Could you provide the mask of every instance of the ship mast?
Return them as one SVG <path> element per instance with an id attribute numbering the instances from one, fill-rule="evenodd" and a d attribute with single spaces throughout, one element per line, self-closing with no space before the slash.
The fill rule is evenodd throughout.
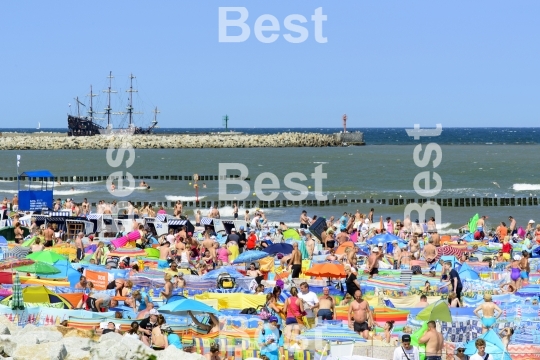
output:
<path id="1" fill-rule="evenodd" d="M 107 128 L 111 127 L 110 123 L 111 111 L 111 93 L 117 93 L 117 91 L 111 89 L 112 87 L 112 78 L 114 78 L 112 75 L 112 71 L 110 71 L 110 73 L 108 77 L 109 79 L 109 86 L 107 90 L 102 91 L 108 94 L 108 101 L 107 108 L 104 109 L 106 114 L 107 114 Z"/>
<path id="2" fill-rule="evenodd" d="M 92 90 L 92 85 L 90 85 L 90 94 L 88 95 L 90 98 L 90 106 L 88 112 L 89 117 L 92 122 L 94 118 L 93 116 L 94 114 L 93 107 L 93 97 L 98 95 L 96 94 L 94 94 Z"/>
<path id="3" fill-rule="evenodd" d="M 157 124 L 158 123 L 157 118 L 157 114 L 161 112 L 159 111 L 157 106 L 156 106 L 153 112 L 154 114 L 154 118 L 152 122 L 152 127 L 155 127 Z"/>
<path id="4" fill-rule="evenodd" d="M 133 98 L 133 94 L 134 92 L 138 92 L 138 90 L 134 90 L 132 84 L 134 78 L 133 74 L 130 74 L 130 89 L 125 91 L 130 93 L 129 98 L 129 104 L 127 108 L 127 109 L 129 116 L 129 127 L 131 128 L 133 125 L 133 114 L 135 114 L 133 111 L 133 101 L 132 103 Z"/>

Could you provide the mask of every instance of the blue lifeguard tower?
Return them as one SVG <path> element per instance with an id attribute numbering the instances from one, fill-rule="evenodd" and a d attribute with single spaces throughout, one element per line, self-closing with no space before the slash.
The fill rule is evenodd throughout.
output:
<path id="1" fill-rule="evenodd" d="M 34 171 L 28 171 L 21 173 L 18 177 L 18 187 L 19 209 L 25 211 L 40 211 L 45 208 L 52 209 L 53 203 L 54 176 L 49 170 L 36 170 Z M 26 190 L 21 188 L 21 182 L 22 178 L 28 178 L 28 186 Z M 32 189 L 32 182 L 41 182 L 41 189 Z M 49 186 L 49 180 L 53 184 Z"/>

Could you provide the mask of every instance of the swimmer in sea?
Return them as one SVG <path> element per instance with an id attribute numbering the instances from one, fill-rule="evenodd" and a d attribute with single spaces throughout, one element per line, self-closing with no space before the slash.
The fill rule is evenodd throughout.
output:
<path id="1" fill-rule="evenodd" d="M 497 305 L 492 302 L 492 296 L 489 294 L 484 294 L 484 303 L 480 304 L 474 311 L 474 314 L 478 316 L 482 323 L 482 332 L 485 333 L 496 323 L 498 318 L 502 315 L 502 311 Z M 482 312 L 482 316 L 479 315 L 480 310 Z M 494 313 L 497 312 L 497 314 Z"/>
<path id="2" fill-rule="evenodd" d="M 151 189 L 150 188 L 150 186 L 144 181 L 140 181 L 142 182 L 138 185 L 141 187 L 146 187 L 147 190 Z"/>

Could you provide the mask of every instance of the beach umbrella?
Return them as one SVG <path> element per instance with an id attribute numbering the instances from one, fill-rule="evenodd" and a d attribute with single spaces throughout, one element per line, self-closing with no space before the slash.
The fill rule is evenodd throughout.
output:
<path id="1" fill-rule="evenodd" d="M 355 245 L 353 242 L 349 241 L 347 242 L 345 242 L 338 247 L 335 252 L 336 255 L 339 255 L 344 254 L 347 248 L 353 248 L 353 250 L 355 249 Z"/>
<path id="2" fill-rule="evenodd" d="M 317 326 L 311 329 L 305 331 L 296 338 L 303 340 L 313 340 L 336 341 L 346 341 L 365 342 L 366 340 L 352 330 L 347 327 L 328 325 L 324 325 L 320 326 Z"/>
<path id="3" fill-rule="evenodd" d="M 419 320 L 428 321 L 434 321 L 438 320 L 442 322 L 452 322 L 452 318 L 451 313 L 449 307 L 446 302 L 442 300 L 439 300 L 429 305 L 417 314 L 416 318 Z"/>
<path id="4" fill-rule="evenodd" d="M 6 238 L 4 236 L 0 236 L 0 245 L 5 245 L 6 247 L 8 243 L 7 242 Z"/>
<path id="5" fill-rule="evenodd" d="M 59 261 L 63 260 L 67 260 L 67 258 L 55 252 L 49 251 L 40 251 L 27 255 L 26 258 L 29 259 L 33 260 L 37 262 L 41 262 L 49 264 L 53 264 Z"/>
<path id="6" fill-rule="evenodd" d="M 287 255 L 287 254 L 291 254 L 293 250 L 293 246 L 291 244 L 285 243 L 277 243 L 263 249 L 262 251 L 267 253 L 270 255 L 272 255 L 280 253 Z"/>
<path id="7" fill-rule="evenodd" d="M 234 278 L 237 278 L 244 277 L 244 275 L 237 271 L 237 269 L 231 266 L 224 266 L 219 268 L 218 268 L 211 271 L 205 274 L 201 277 L 204 280 L 217 280 L 218 276 L 222 274 L 227 274 Z"/>
<path id="8" fill-rule="evenodd" d="M 61 272 L 60 270 L 53 266 L 43 262 L 34 262 L 34 264 L 19 267 L 14 270 L 21 272 L 49 275 L 52 274 L 57 274 Z"/>
<path id="9" fill-rule="evenodd" d="M 266 257 L 271 256 L 267 253 L 262 251 L 256 250 L 248 250 L 246 251 L 245 251 L 241 254 L 234 260 L 232 264 L 248 263 L 250 262 L 259 260 Z"/>
<path id="10" fill-rule="evenodd" d="M 310 276 L 320 277 L 327 278 L 345 278 L 346 276 L 344 266 L 343 264 L 325 263 L 320 264 L 316 264 L 303 274 Z"/>
<path id="11" fill-rule="evenodd" d="M 395 235 L 387 233 L 383 233 L 385 234 L 380 234 L 373 237 L 367 240 L 366 242 L 371 245 L 378 245 L 376 244 L 381 243 L 385 244 L 390 243 L 394 240 L 396 240 L 401 243 L 404 243 L 403 239 L 402 239 Z"/>
<path id="12" fill-rule="evenodd" d="M 159 312 L 166 314 L 174 314 L 178 315 L 187 313 L 187 311 L 195 312 L 200 313 L 204 313 L 219 314 L 219 311 L 208 305 L 196 300 L 186 298 L 182 299 L 168 303 L 159 307 Z"/>
<path id="13" fill-rule="evenodd" d="M 300 240 L 301 238 L 298 232 L 293 229 L 288 229 L 283 232 L 283 239 L 287 240 L 289 239 Z"/>
<path id="14" fill-rule="evenodd" d="M 11 306 L 12 310 L 24 310 L 25 308 L 24 302 L 23 299 L 22 289 L 20 280 L 19 275 L 17 272 L 14 277 L 12 288 Z"/>
<path id="15" fill-rule="evenodd" d="M 496 360 L 511 360 L 511 357 L 505 347 L 497 333 L 492 329 L 491 329 L 477 338 L 483 338 L 486 342 L 486 347 L 485 352 L 489 354 Z M 465 344 L 465 354 L 471 356 L 477 352 L 475 344 L 476 339 L 470 341 Z"/>

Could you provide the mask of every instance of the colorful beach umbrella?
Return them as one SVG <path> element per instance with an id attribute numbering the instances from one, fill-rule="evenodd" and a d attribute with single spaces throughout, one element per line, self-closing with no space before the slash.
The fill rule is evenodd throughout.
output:
<path id="1" fill-rule="evenodd" d="M 314 340 L 335 341 L 346 341 L 365 342 L 366 340 L 352 330 L 347 327 L 328 325 L 323 325 L 321 326 L 317 326 L 302 333 L 296 338 L 303 340 Z"/>
<path id="2" fill-rule="evenodd" d="M 208 305 L 196 300 L 184 298 L 164 305 L 158 308 L 160 313 L 181 315 L 186 313 L 189 311 L 196 313 L 204 313 L 219 314 L 219 311 Z"/>
<path id="3" fill-rule="evenodd" d="M 19 267 L 14 270 L 21 272 L 49 275 L 52 274 L 57 274 L 61 272 L 60 270 L 53 266 L 43 262 L 36 262 L 33 264 Z"/>
<path id="4" fill-rule="evenodd" d="M 353 242 L 349 241 L 347 242 L 345 242 L 338 247 L 335 252 L 336 255 L 340 255 L 344 254 L 347 248 L 355 248 L 355 244 Z"/>
<path id="5" fill-rule="evenodd" d="M 449 306 L 444 300 L 439 300 L 429 305 L 417 314 L 416 318 L 419 320 L 428 321 L 435 321 L 437 320 L 443 322 L 452 322 L 452 318 Z"/>
<path id="6" fill-rule="evenodd" d="M 286 243 L 277 243 L 263 249 L 262 251 L 267 253 L 270 255 L 274 255 L 279 253 L 287 255 L 292 253 L 293 249 L 293 245 Z"/>
<path id="7" fill-rule="evenodd" d="M 237 269 L 232 266 L 224 266 L 219 268 L 218 268 L 211 271 L 205 274 L 201 277 L 201 279 L 206 280 L 217 280 L 218 276 L 224 273 L 231 276 L 231 277 L 236 278 L 244 277 L 243 273 L 238 272 Z"/>
<path id="8" fill-rule="evenodd" d="M 320 277 L 327 278 L 345 278 L 346 276 L 345 270 L 343 264 L 325 263 L 320 264 L 316 264 L 303 274 L 310 276 Z"/>
<path id="9" fill-rule="evenodd" d="M 478 337 L 486 340 L 486 347 L 485 352 L 491 355 L 492 358 L 496 360 L 511 360 L 512 358 L 506 349 L 506 346 L 502 342 L 498 334 L 492 329 Z M 470 356 L 474 355 L 477 351 L 475 343 L 476 339 L 470 341 L 465 344 L 465 354 Z"/>
<path id="10" fill-rule="evenodd" d="M 385 234 L 380 234 L 373 237 L 367 240 L 366 242 L 371 245 L 375 245 L 379 243 L 381 243 L 385 244 L 390 243 L 394 240 L 396 240 L 400 243 L 404 243 L 403 239 L 402 239 L 395 235 L 387 233 L 383 233 Z"/>
<path id="11" fill-rule="evenodd" d="M 67 258 L 55 252 L 49 251 L 40 251 L 27 255 L 26 258 L 28 259 L 49 264 L 53 264 L 57 262 L 58 261 L 63 261 L 67 260 Z"/>
<path id="12" fill-rule="evenodd" d="M 12 310 L 24 310 L 25 308 L 24 302 L 23 299 L 22 289 L 20 280 L 19 275 L 17 272 L 14 277 L 12 288 L 11 307 Z"/>
<path id="13" fill-rule="evenodd" d="M 249 250 L 245 251 L 236 258 L 232 263 L 233 264 L 248 263 L 254 261 L 256 261 L 269 256 L 269 254 L 265 252 L 257 250 Z"/>

